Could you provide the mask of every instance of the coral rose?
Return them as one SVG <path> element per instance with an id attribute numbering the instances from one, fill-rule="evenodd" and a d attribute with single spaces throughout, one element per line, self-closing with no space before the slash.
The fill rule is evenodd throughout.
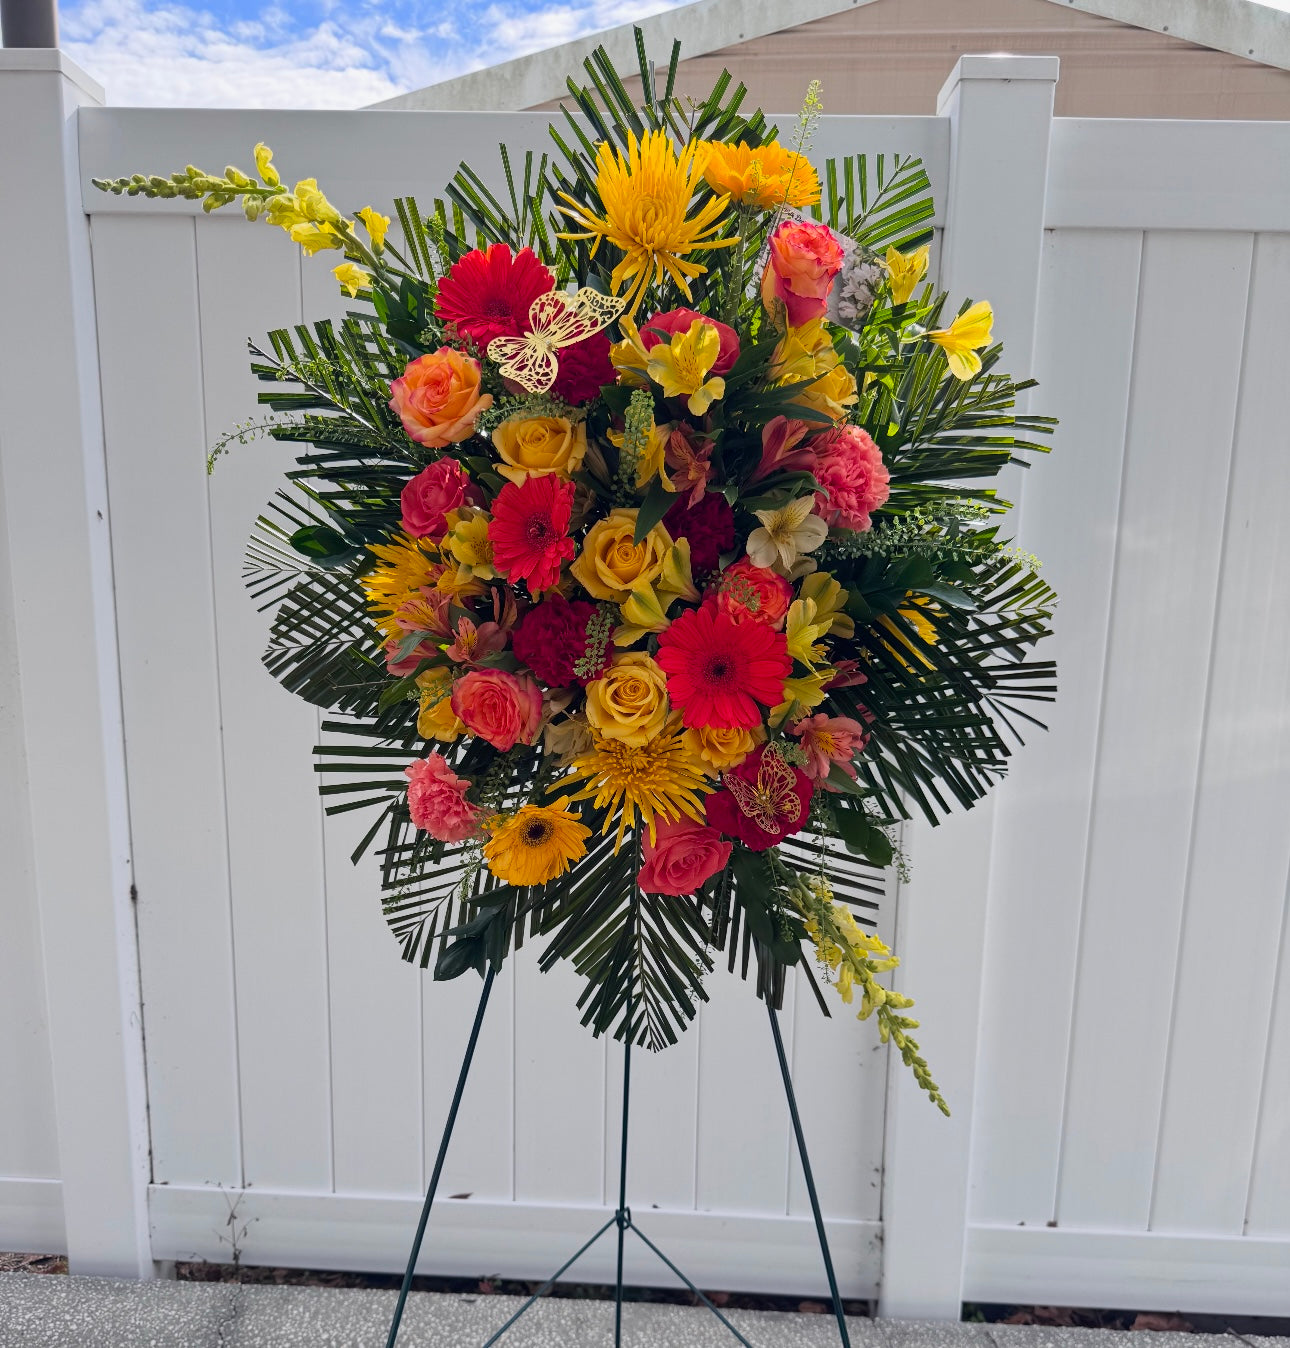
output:
<path id="1" fill-rule="evenodd" d="M 769 239 L 769 259 L 762 283 L 762 299 L 768 311 L 773 311 L 777 303 L 785 307 L 788 326 L 795 327 L 825 315 L 830 289 L 844 262 L 844 250 L 827 226 L 807 221 L 789 220 L 780 225 Z"/>
<path id="2" fill-rule="evenodd" d="M 464 505 L 477 506 L 482 504 L 482 497 L 462 465 L 454 458 L 444 457 L 421 471 L 406 484 L 401 492 L 402 530 L 412 538 L 426 537 L 438 543 L 450 528 L 446 515 Z"/>
<path id="3" fill-rule="evenodd" d="M 718 610 L 728 614 L 736 623 L 750 619 L 766 624 L 776 630 L 782 630 L 793 598 L 793 586 L 787 579 L 770 569 L 756 566 L 747 556 L 735 562 L 721 573 L 716 602 Z"/>
<path id="4" fill-rule="evenodd" d="M 484 739 L 499 750 L 508 751 L 518 742 L 532 743 L 539 729 L 542 709 L 541 695 L 535 680 L 527 673 L 518 675 L 498 669 L 471 670 L 455 682 L 451 697 L 452 709 L 470 733 Z"/>
<path id="5" fill-rule="evenodd" d="M 653 584 L 659 578 L 674 541 L 662 524 L 654 526 L 639 544 L 633 541 L 638 513 L 636 509 L 616 508 L 604 519 L 596 522 L 588 532 L 581 552 L 570 567 L 574 576 L 594 599 L 624 603 L 633 589 Z"/>
<path id="6" fill-rule="evenodd" d="M 521 417 L 502 422 L 493 432 L 493 442 L 503 462 L 498 467 L 498 471 L 513 482 L 521 485 L 528 477 L 555 474 L 567 480 L 580 468 L 587 449 L 586 426 L 581 420 L 575 424 L 562 417 Z"/>
<path id="7" fill-rule="evenodd" d="M 481 393 L 479 363 L 453 348 L 446 347 L 411 361 L 402 376 L 391 384 L 390 408 L 399 416 L 409 437 L 428 448 L 439 448 L 468 439 L 473 433 L 476 416 L 492 405 L 492 395 Z"/>
<path id="8" fill-rule="evenodd" d="M 641 345 L 648 351 L 662 342 L 669 342 L 674 333 L 687 334 L 693 323 L 698 321 L 716 330 L 719 338 L 718 355 L 708 373 L 714 376 L 721 376 L 729 372 L 738 359 L 740 344 L 737 332 L 729 325 L 687 308 L 679 308 L 654 315 L 640 330 Z"/>
<path id="9" fill-rule="evenodd" d="M 646 744 L 661 732 L 668 717 L 668 704 L 665 674 L 651 656 L 643 652 L 617 653 L 609 669 L 586 686 L 586 715 L 590 724 L 604 736 L 638 747 Z"/>
<path id="10" fill-rule="evenodd" d="M 638 885 L 643 892 L 681 896 L 691 894 L 728 864 L 733 844 L 723 840 L 717 829 L 695 823 L 687 819 L 668 821 L 659 818 L 656 823 L 654 841 L 644 840 L 644 862 L 638 874 Z"/>
<path id="11" fill-rule="evenodd" d="M 815 476 L 823 490 L 815 494 L 815 512 L 831 526 L 858 531 L 868 530 L 871 526 L 871 512 L 885 503 L 890 495 L 889 474 L 878 447 L 866 431 L 853 425 L 845 425 L 817 436 L 810 442 L 817 459 Z"/>
<path id="12" fill-rule="evenodd" d="M 404 769 L 409 782 L 407 799 L 409 815 L 414 825 L 440 841 L 451 842 L 463 841 L 478 833 L 481 811 L 464 796 L 472 782 L 455 775 L 444 757 L 436 751 Z"/>

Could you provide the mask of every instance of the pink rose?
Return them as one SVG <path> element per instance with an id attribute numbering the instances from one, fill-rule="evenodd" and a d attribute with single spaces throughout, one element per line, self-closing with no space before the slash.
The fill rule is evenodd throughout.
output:
<path id="1" fill-rule="evenodd" d="M 845 425 L 816 436 L 810 443 L 817 456 L 815 476 L 823 490 L 815 495 L 815 512 L 831 526 L 863 532 L 871 527 L 870 513 L 886 502 L 890 494 L 889 474 L 877 445 L 864 430 L 852 425 Z"/>
<path id="2" fill-rule="evenodd" d="M 401 492 L 402 530 L 412 538 L 428 537 L 437 543 L 448 532 L 445 516 L 463 505 L 482 505 L 483 498 L 460 463 L 452 457 L 444 457 L 431 464 L 406 483 Z"/>
<path id="3" fill-rule="evenodd" d="M 865 750 L 870 737 L 869 732 L 856 720 L 846 717 L 832 717 L 821 712 L 794 724 L 788 732 L 799 738 L 808 758 L 803 769 L 809 777 L 815 780 L 827 779 L 832 766 L 835 762 L 854 780 L 858 775 L 852 759 Z"/>
<path id="4" fill-rule="evenodd" d="M 451 696 L 452 710 L 472 734 L 484 739 L 499 750 L 508 751 L 518 742 L 532 743 L 539 729 L 542 707 L 541 695 L 535 680 L 527 673 L 518 675 L 498 669 L 481 669 L 468 672 L 455 682 Z"/>
<path id="5" fill-rule="evenodd" d="M 457 777 L 441 754 L 434 752 L 410 765 L 404 770 L 409 782 L 407 798 L 410 818 L 417 828 L 428 832 L 439 841 L 458 842 L 474 836 L 479 830 L 480 810 L 466 799 L 465 793 L 472 784 L 466 779 Z"/>
<path id="6" fill-rule="evenodd" d="M 844 252 L 831 230 L 823 224 L 794 220 L 789 220 L 780 225 L 770 237 L 768 264 L 762 280 L 762 299 L 768 311 L 773 310 L 775 302 L 782 303 L 787 311 L 787 322 L 790 327 L 797 327 L 825 315 L 830 289 L 843 264 Z"/>
<path id="7" fill-rule="evenodd" d="M 638 885 L 643 892 L 680 896 L 693 894 L 704 882 L 728 865 L 733 843 L 723 840 L 718 830 L 685 819 L 669 822 L 656 818 L 656 839 L 652 844 L 646 835 L 644 843 L 644 862 L 638 874 Z"/>
<path id="8" fill-rule="evenodd" d="M 640 328 L 641 343 L 647 351 L 677 333 L 687 333 L 697 319 L 717 330 L 720 341 L 718 356 L 710 372 L 712 376 L 723 376 L 734 366 L 739 354 L 740 344 L 737 332 L 726 324 L 687 308 L 679 308 L 656 315 Z"/>

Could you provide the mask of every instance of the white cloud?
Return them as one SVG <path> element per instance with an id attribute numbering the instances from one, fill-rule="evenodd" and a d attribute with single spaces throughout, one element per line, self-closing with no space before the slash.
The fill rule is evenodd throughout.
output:
<path id="1" fill-rule="evenodd" d="M 511 0 L 469 0 L 444 11 L 431 0 L 351 0 L 343 5 L 324 0 L 317 7 L 321 21 L 309 27 L 294 20 L 290 10 L 269 0 L 257 13 L 226 17 L 173 0 L 88 0 L 63 9 L 63 44 L 71 56 L 104 85 L 113 105 L 333 108 L 356 107 L 673 7 L 679 0 Z"/>

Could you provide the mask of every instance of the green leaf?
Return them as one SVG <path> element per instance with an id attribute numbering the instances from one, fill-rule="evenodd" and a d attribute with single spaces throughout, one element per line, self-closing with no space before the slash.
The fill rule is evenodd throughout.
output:
<path id="1" fill-rule="evenodd" d="M 876 824 L 861 810 L 839 807 L 835 812 L 839 832 L 848 849 L 876 866 L 885 867 L 891 864 L 894 854 L 892 843 L 880 827 Z"/>
<path id="2" fill-rule="evenodd" d="M 660 479 L 655 477 L 651 482 L 638 512 L 633 542 L 638 544 L 643 541 L 653 527 L 659 523 L 677 498 L 677 494 L 664 488 Z"/>

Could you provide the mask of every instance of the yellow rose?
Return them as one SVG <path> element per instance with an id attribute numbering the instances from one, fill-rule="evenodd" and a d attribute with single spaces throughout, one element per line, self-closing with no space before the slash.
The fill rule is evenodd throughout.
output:
<path id="1" fill-rule="evenodd" d="M 841 362 L 820 318 L 795 328 L 789 327 L 772 354 L 772 374 L 776 384 L 788 384 L 808 380 L 812 382 L 794 394 L 794 403 L 822 412 L 836 423 L 845 418 L 847 408 L 858 399 L 856 380 Z"/>
<path id="2" fill-rule="evenodd" d="M 643 746 L 661 732 L 667 719 L 666 675 L 649 654 L 643 652 L 617 653 L 609 670 L 586 687 L 586 716 L 591 725 L 605 737 L 619 740 L 631 746 Z"/>
<path id="3" fill-rule="evenodd" d="M 634 509 L 618 508 L 592 526 L 570 570 L 578 581 L 595 599 L 623 603 L 633 590 L 654 584 L 662 572 L 674 543 L 662 524 L 656 525 L 639 544 L 633 542 L 638 512 Z"/>
<path id="4" fill-rule="evenodd" d="M 587 449 L 586 427 L 584 422 L 573 424 L 566 418 L 544 416 L 540 417 L 515 417 L 500 424 L 493 432 L 493 442 L 504 463 L 498 466 L 500 473 L 520 485 L 530 476 L 539 476 L 554 473 L 567 480 L 580 468 Z"/>
<path id="5" fill-rule="evenodd" d="M 417 676 L 416 682 L 420 690 L 420 708 L 417 724 L 417 732 L 424 740 L 435 739 L 447 742 L 455 741 L 465 730 L 465 724 L 456 716 L 451 704 L 453 677 L 451 669 L 439 667 L 429 669 Z"/>
<path id="6" fill-rule="evenodd" d="M 713 777 L 729 768 L 737 767 L 744 759 L 766 736 L 759 725 L 755 730 L 739 728 L 687 728 L 682 735 L 682 744 L 693 757 L 702 760 L 706 774 Z"/>

